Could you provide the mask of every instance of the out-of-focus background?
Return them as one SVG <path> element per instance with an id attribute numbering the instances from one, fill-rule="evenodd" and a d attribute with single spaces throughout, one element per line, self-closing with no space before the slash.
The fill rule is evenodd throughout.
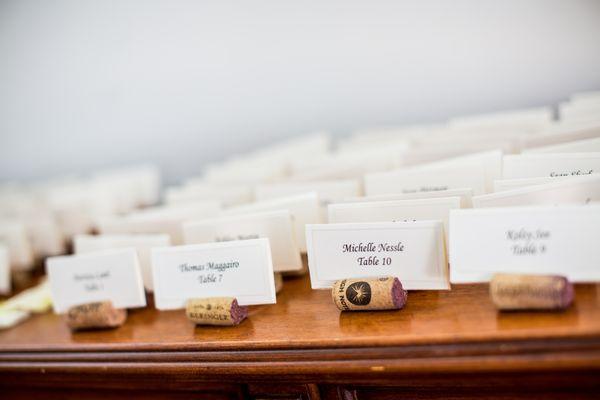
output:
<path id="1" fill-rule="evenodd" d="M 157 162 L 167 183 L 199 173 L 205 164 L 282 139 L 317 130 L 328 130 L 338 137 L 363 127 L 443 121 L 452 116 L 554 104 L 566 99 L 570 93 L 600 88 L 600 4 L 597 0 L 423 1 L 137 1 L 1 0 L 0 5 L 0 180 L 34 179 L 143 162 Z"/>

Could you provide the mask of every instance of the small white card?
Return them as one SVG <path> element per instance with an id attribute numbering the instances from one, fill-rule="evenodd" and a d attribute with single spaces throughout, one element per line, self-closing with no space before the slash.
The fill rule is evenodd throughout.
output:
<path id="1" fill-rule="evenodd" d="M 302 270 L 302 262 L 299 249 L 294 234 L 291 216 L 289 210 L 279 210 L 248 214 L 235 215 L 213 219 L 186 222 L 183 226 L 185 244 L 194 244 L 253 239 L 264 237 L 269 239 L 274 269 L 275 272 L 294 271 Z"/>
<path id="2" fill-rule="evenodd" d="M 319 207 L 319 199 L 316 192 L 308 192 L 308 193 L 256 202 L 228 209 L 224 213 L 234 215 L 262 211 L 289 210 L 292 217 L 295 234 L 296 239 L 301 252 L 306 254 L 305 225 L 310 224 L 319 223 L 323 222 L 321 213 Z"/>
<path id="3" fill-rule="evenodd" d="M 154 207 L 135 212 L 122 217 L 117 217 L 105 219 L 99 221 L 99 231 L 103 234 L 168 234 L 173 244 L 183 244 L 182 222 L 189 220 L 213 217 L 220 213 L 220 203 L 213 201 L 205 201 L 207 202 L 178 204 L 169 206 Z"/>
<path id="4" fill-rule="evenodd" d="M 449 289 L 448 266 L 446 258 L 442 223 L 438 221 L 421 221 L 417 222 L 353 223 L 308 225 L 306 230 L 308 249 L 308 260 L 312 289 L 328 289 L 337 280 L 347 278 L 394 276 L 400 279 L 405 289 L 424 289 L 428 290 Z"/>
<path id="5" fill-rule="evenodd" d="M 404 193 L 384 195 L 376 195 L 372 196 L 356 197 L 344 199 L 344 202 L 363 202 L 380 201 L 425 199 L 447 197 L 460 197 L 460 202 L 461 208 L 468 208 L 472 207 L 472 201 L 473 191 L 469 188 L 457 188 L 455 189 L 439 190 L 431 191 L 408 193 Z"/>
<path id="6" fill-rule="evenodd" d="M 457 188 L 471 188 L 476 195 L 492 191 L 494 180 L 500 177 L 501 171 L 502 151 L 491 151 L 459 157 L 392 171 L 365 175 L 365 192 L 367 196 L 402 193 L 409 193 L 440 190 L 445 190 Z"/>
<path id="7" fill-rule="evenodd" d="M 598 138 L 593 138 L 568 142 L 552 145 L 533 148 L 525 150 L 526 152 L 537 153 L 573 153 L 596 152 L 600 152 L 600 137 L 596 137 Z"/>
<path id="8" fill-rule="evenodd" d="M 360 196 L 361 192 L 360 184 L 358 180 L 333 180 L 329 181 L 318 181 L 286 182 L 258 185 L 255 190 L 257 200 L 264 200 L 271 199 L 310 192 L 317 192 L 322 205 L 326 205 L 332 202 L 340 201 L 347 197 Z"/>
<path id="9" fill-rule="evenodd" d="M 600 235 L 600 205 L 588 205 L 544 206 L 459 210 L 452 210 L 450 216 L 450 242 L 449 253 L 451 268 L 451 282 L 459 283 L 487 282 L 496 273 L 556 274 L 563 275 L 576 282 L 600 281 L 600 269 L 597 264 L 600 259 L 600 247 L 597 242 Z"/>
<path id="10" fill-rule="evenodd" d="M 338 203 L 330 204 L 328 208 L 329 223 L 370 222 L 393 222 L 407 220 L 441 220 L 444 224 L 444 231 L 447 238 L 449 213 L 450 210 L 460 208 L 460 197 L 442 198 L 381 201 L 350 203 Z"/>
<path id="11" fill-rule="evenodd" d="M 276 302 L 273 267 L 271 257 L 271 252 L 268 239 L 262 238 L 238 241 L 159 248 L 152 249 L 152 259 L 155 288 L 154 292 L 156 308 L 162 310 L 183 308 L 188 299 L 221 296 L 236 297 L 240 305 L 263 304 L 271 304 Z"/>
<path id="12" fill-rule="evenodd" d="M 0 243 L 0 294 L 8 295 L 11 291 L 11 286 L 10 263 L 8 249 L 8 247 Z"/>
<path id="13" fill-rule="evenodd" d="M 560 180 L 578 178 L 576 177 L 537 177 L 535 178 L 504 179 L 496 180 L 494 182 L 494 193 L 510 190 L 518 189 L 520 188 L 546 184 L 556 182 Z"/>
<path id="14" fill-rule="evenodd" d="M 566 179 L 554 178 L 549 178 L 558 180 L 545 184 L 530 186 L 479 196 L 473 197 L 473 206 L 476 208 L 489 207 L 506 207 L 547 204 L 547 205 L 560 204 L 585 204 L 596 201 L 600 201 L 600 174 L 595 174 L 586 176 L 572 177 Z"/>
<path id="15" fill-rule="evenodd" d="M 134 248 L 137 252 L 145 288 L 149 291 L 153 291 L 153 286 L 151 264 L 150 251 L 152 247 L 162 247 L 170 245 L 170 237 L 166 234 L 117 234 L 113 235 L 78 235 L 74 237 L 74 253 L 79 254 L 128 247 Z"/>
<path id="16" fill-rule="evenodd" d="M 48 276 L 53 302 L 54 311 L 59 314 L 66 312 L 70 307 L 87 303 L 110 300 L 116 308 L 134 308 L 146 306 L 146 300 L 137 253 L 133 248 L 78 255 L 50 257 L 46 259 L 46 271 Z"/>
<path id="17" fill-rule="evenodd" d="M 10 262 L 12 270 L 30 270 L 34 264 L 34 257 L 33 252 L 27 233 L 26 227 L 22 222 L 10 220 L 0 220 L 0 242 L 3 242 L 9 249 Z"/>
<path id="18" fill-rule="evenodd" d="M 540 177 L 558 177 L 588 175 L 595 173 L 600 173 L 600 152 L 595 153 L 560 153 L 556 154 L 552 153 L 529 153 L 517 155 L 508 155 L 504 157 L 503 164 L 503 179 L 527 178 Z"/>

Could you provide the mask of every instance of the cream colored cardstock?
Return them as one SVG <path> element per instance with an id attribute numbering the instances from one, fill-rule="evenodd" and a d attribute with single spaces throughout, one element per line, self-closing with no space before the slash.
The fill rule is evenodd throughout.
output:
<path id="1" fill-rule="evenodd" d="M 146 300 L 137 253 L 133 248 L 123 249 L 77 255 L 51 257 L 46 259 L 46 267 L 53 303 L 54 311 L 59 314 L 66 312 L 70 307 L 87 303 L 110 300 L 116 308 L 137 308 L 146 306 Z"/>
<path id="2" fill-rule="evenodd" d="M 503 158 L 503 170 L 502 179 L 509 179 L 543 177 L 558 177 L 587 175 L 600 172 L 600 152 L 595 153 L 573 153 L 545 154 L 529 153 L 517 155 L 508 155 Z"/>
<path id="3" fill-rule="evenodd" d="M 153 247 L 162 247 L 170 245 L 170 237 L 166 234 L 115 234 L 111 235 L 78 235 L 74 237 L 74 253 L 81 254 L 114 249 L 125 248 L 134 248 L 137 252 L 142 274 L 145 289 L 150 292 L 153 291 L 153 286 L 151 266 L 150 252 Z"/>
<path id="4" fill-rule="evenodd" d="M 336 280 L 347 278 L 390 276 L 398 277 L 405 289 L 443 290 L 449 289 L 448 270 L 444 244 L 443 227 L 441 221 L 419 221 L 415 222 L 351 223 L 308 225 L 306 229 L 308 250 L 308 261 L 312 289 L 329 289 Z"/>
<path id="5" fill-rule="evenodd" d="M 291 223 L 291 216 L 289 210 L 278 210 L 247 214 L 235 215 L 206 220 L 187 222 L 183 226 L 185 244 L 194 244 L 253 239 L 264 237 L 269 239 L 274 269 L 275 272 L 298 271 L 303 267 L 300 253 Z"/>
<path id="6" fill-rule="evenodd" d="M 600 205 L 596 204 L 582 205 L 541 206 L 523 207 L 489 208 L 461 210 L 452 210 L 450 214 L 450 244 L 449 251 L 451 278 L 452 283 L 488 282 L 495 273 L 546 274 L 564 275 L 574 282 L 594 282 L 600 280 L 600 269 L 597 264 L 600 257 L 600 247 L 597 239 L 600 235 Z"/>

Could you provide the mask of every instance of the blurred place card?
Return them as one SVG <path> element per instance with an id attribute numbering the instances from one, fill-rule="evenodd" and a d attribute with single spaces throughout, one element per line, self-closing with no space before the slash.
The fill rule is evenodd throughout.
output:
<path id="1" fill-rule="evenodd" d="M 341 200 L 347 197 L 352 197 L 361 195 L 361 188 L 358 180 L 330 180 L 328 181 L 313 181 L 291 182 L 284 182 L 258 185 L 255 190 L 256 197 L 259 201 L 309 192 L 316 192 L 322 205 L 326 206 L 327 204 Z"/>
<path id="2" fill-rule="evenodd" d="M 519 145 L 523 150 L 548 146 L 558 145 L 579 140 L 586 140 L 600 137 L 600 123 L 596 122 L 596 123 L 572 126 L 561 126 L 550 131 L 544 134 L 533 135 L 520 138 L 520 143 Z"/>
<path id="3" fill-rule="evenodd" d="M 152 249 L 152 259 L 155 288 L 154 294 L 156 307 L 161 310 L 184 308 L 188 299 L 195 298 L 231 296 L 236 297 L 240 305 L 263 304 L 271 304 L 276 302 L 272 258 L 268 239 L 262 238 L 238 241 L 159 248 Z"/>
<path id="4" fill-rule="evenodd" d="M 550 205 L 555 204 L 584 204 L 596 201 L 600 201 L 600 174 L 572 177 L 539 185 L 530 186 L 473 197 L 473 205 L 476 208 L 489 207 L 507 207 L 544 204 Z"/>
<path id="5" fill-rule="evenodd" d="M 288 210 L 291 215 L 296 239 L 301 252 L 306 254 L 305 226 L 308 224 L 322 223 L 322 216 L 319 209 L 319 199 L 316 192 L 308 192 L 308 193 L 283 197 L 267 200 L 260 201 L 227 209 L 223 212 L 228 215 L 246 214 L 254 212 L 265 211 Z"/>
<path id="6" fill-rule="evenodd" d="M 450 210 L 460 208 L 460 197 L 405 200 L 379 201 L 352 203 L 338 203 L 330 204 L 328 208 L 329 223 L 366 222 L 394 222 L 406 220 L 441 220 L 444 224 L 444 231 L 447 238 L 449 213 Z"/>
<path id="7" fill-rule="evenodd" d="M 538 177 L 558 177 L 588 175 L 600 172 L 600 152 L 595 153 L 562 153 L 556 154 L 552 153 L 548 154 L 544 153 L 531 153 L 516 155 L 508 155 L 504 157 L 503 164 L 503 179 L 527 178 Z"/>
<path id="8" fill-rule="evenodd" d="M 231 206 L 245 203 L 253 200 L 254 196 L 252 186 L 243 184 L 215 184 L 207 183 L 201 180 L 191 179 L 186 182 L 183 186 L 174 187 L 170 187 L 165 190 L 165 202 L 170 205 L 186 203 L 198 203 L 211 200 L 222 204 L 225 206 Z"/>
<path id="9" fill-rule="evenodd" d="M 269 239 L 274 269 L 276 272 L 291 271 L 299 271 L 302 267 L 302 261 L 292 225 L 291 216 L 289 210 L 279 210 L 248 214 L 243 214 L 204 220 L 187 222 L 183 226 L 185 244 L 193 244 L 244 240 L 264 237 Z"/>
<path id="10" fill-rule="evenodd" d="M 0 243 L 0 294 L 6 295 L 11 292 L 11 283 L 10 262 L 9 258 L 8 247 Z"/>
<path id="11" fill-rule="evenodd" d="M 525 150 L 525 152 L 538 153 L 575 153 L 596 152 L 600 152 L 600 137 L 588 139 L 583 140 L 579 140 L 552 145 L 533 148 Z"/>
<path id="12" fill-rule="evenodd" d="M 555 274 L 564 275 L 576 282 L 600 281 L 600 269 L 597 264 L 600 259 L 600 247 L 597 243 L 600 236 L 600 204 L 587 205 L 575 205 L 453 210 L 450 215 L 450 240 L 449 255 L 451 267 L 451 282 L 459 283 L 487 282 L 496 273 Z"/>
<path id="13" fill-rule="evenodd" d="M 367 196 L 403 193 L 410 193 L 452 189 L 457 188 L 471 188 L 476 195 L 491 192 L 493 188 L 493 181 L 500 178 L 502 157 L 502 151 L 491 151 L 459 157 L 392 171 L 365 175 L 365 192 Z"/>
<path id="14" fill-rule="evenodd" d="M 182 224 L 184 221 L 203 218 L 211 218 L 220 213 L 221 208 L 219 203 L 214 201 L 205 201 L 207 202 L 181 204 L 149 208 L 121 217 L 116 217 L 101 219 L 98 224 L 100 233 L 105 234 L 117 234 L 132 233 L 155 234 L 159 233 L 168 234 L 173 244 L 183 244 Z"/>
<path id="15" fill-rule="evenodd" d="M 110 300 L 116 308 L 134 308 L 146 306 L 146 300 L 137 253 L 133 248 L 129 248 L 79 255 L 51 257 L 46 260 L 46 268 L 53 300 L 54 311 L 60 314 L 65 312 L 72 306 L 93 302 Z"/>
<path id="16" fill-rule="evenodd" d="M 494 181 L 494 193 L 499 192 L 533 186 L 546 184 L 556 182 L 561 180 L 577 178 L 578 177 L 536 177 L 534 178 L 528 178 L 506 179 L 502 179 Z"/>
<path id="17" fill-rule="evenodd" d="M 8 247 L 11 270 L 30 270 L 34 264 L 34 257 L 31 245 L 27 233 L 26 227 L 22 222 L 10 220 L 2 220 L 0 223 L 0 243 L 4 243 Z"/>
<path id="18" fill-rule="evenodd" d="M 308 225 L 306 230 L 308 250 L 308 260 L 312 289 L 323 289 L 330 288 L 334 281 L 345 278 L 352 278 L 386 276 L 394 276 L 400 279 L 405 289 L 428 290 L 449 289 L 448 270 L 444 244 L 443 225 L 440 221 L 422 221 L 418 222 L 349 223 Z"/>
<path id="19" fill-rule="evenodd" d="M 168 234 L 114 234 L 112 235 L 78 235 L 74 237 L 74 253 L 80 254 L 106 250 L 128 247 L 134 248 L 137 252 L 145 288 L 149 291 L 153 290 L 150 250 L 154 247 L 162 247 L 170 245 L 170 239 Z"/>
<path id="20" fill-rule="evenodd" d="M 460 197 L 460 208 L 468 208 L 472 207 L 472 198 L 473 192 L 471 188 L 457 188 L 455 189 L 439 190 L 431 191 L 408 193 L 404 193 L 384 195 L 378 195 L 359 197 L 347 198 L 343 201 L 348 203 L 381 201 L 406 200 L 427 199 L 453 197 Z"/>

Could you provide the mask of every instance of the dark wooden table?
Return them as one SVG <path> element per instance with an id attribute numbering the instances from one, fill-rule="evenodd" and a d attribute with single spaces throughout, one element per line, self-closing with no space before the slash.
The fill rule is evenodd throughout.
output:
<path id="1" fill-rule="evenodd" d="M 529 312 L 519 313 L 498 313 L 488 299 L 487 285 L 460 285 L 447 292 L 411 292 L 405 309 L 398 312 L 340 313 L 333 304 L 328 291 L 311 291 L 308 278 L 288 278 L 275 306 L 252 306 L 249 319 L 236 328 L 195 327 L 185 319 L 183 311 L 159 312 L 152 307 L 131 312 L 125 325 L 119 329 L 71 333 L 60 317 L 50 314 L 36 316 L 19 326 L 0 333 L 0 399 L 37 397 L 46 399 L 119 398 L 220 399 L 224 398 L 293 399 L 371 399 L 536 398 L 553 399 L 600 398 L 600 285 L 576 285 L 576 304 L 567 311 L 556 313 Z"/>

